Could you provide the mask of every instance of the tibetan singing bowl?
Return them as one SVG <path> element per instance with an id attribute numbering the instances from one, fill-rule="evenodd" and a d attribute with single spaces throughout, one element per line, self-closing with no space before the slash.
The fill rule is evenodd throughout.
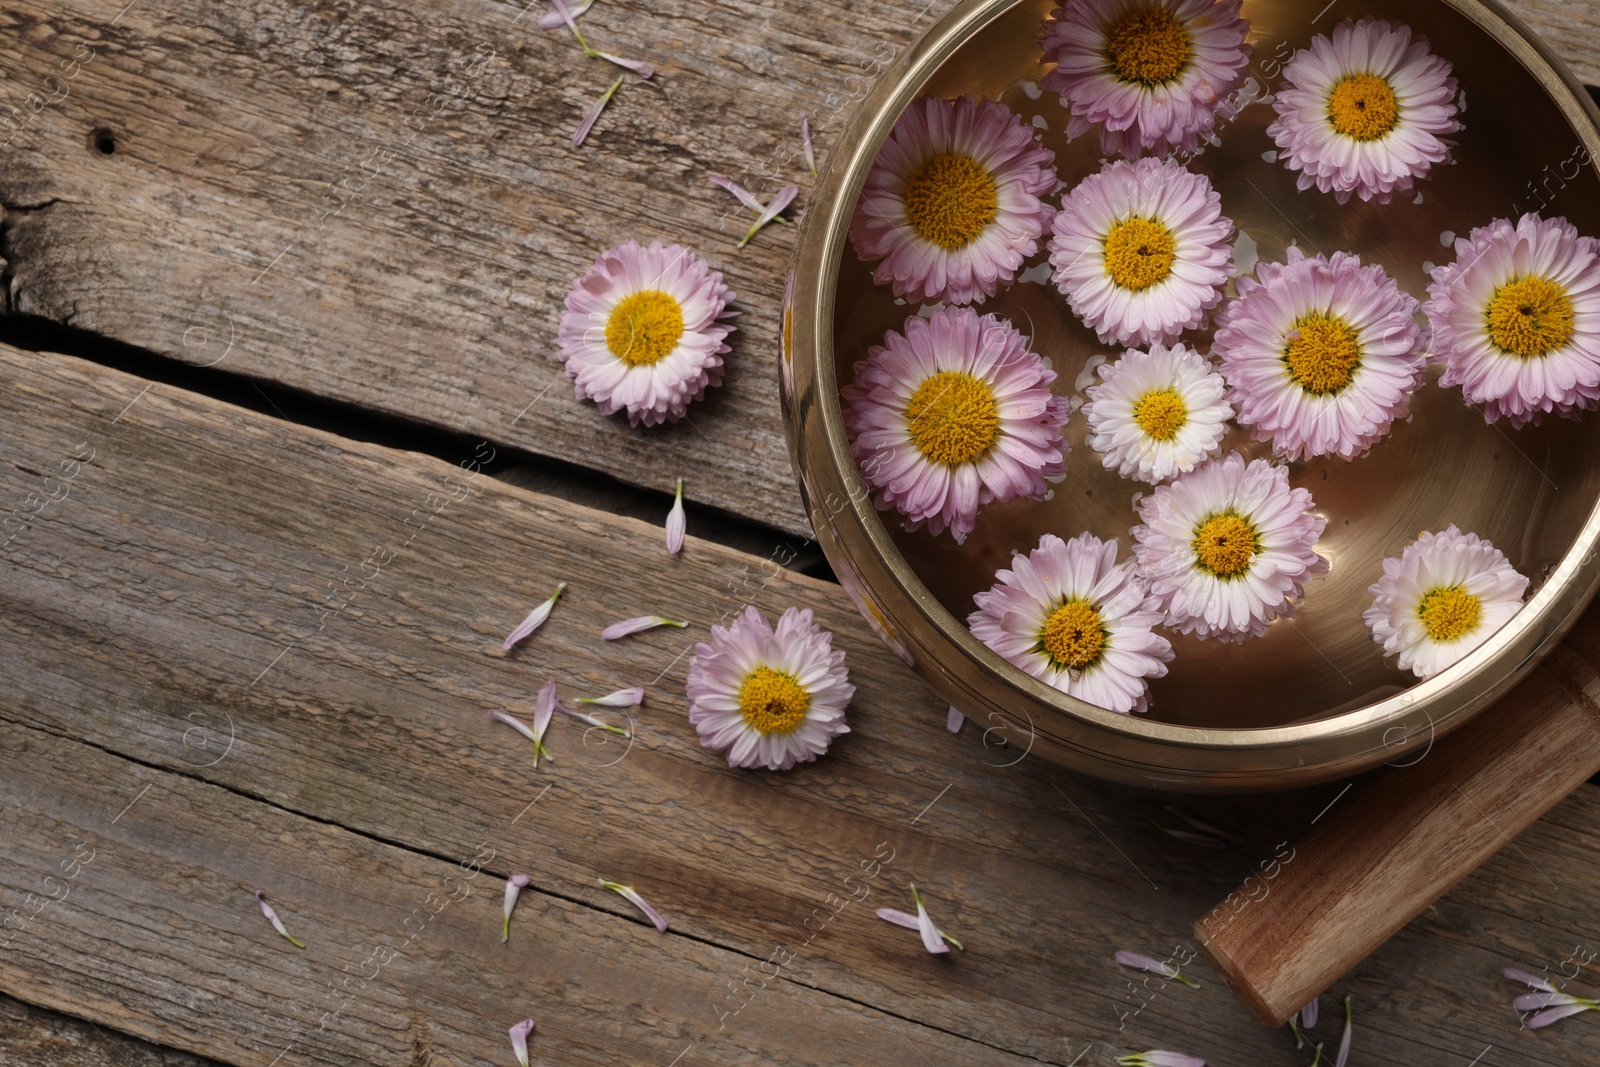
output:
<path id="1" fill-rule="evenodd" d="M 997 98 L 1040 130 L 1066 190 L 1102 166 L 1094 134 L 1066 141 L 1067 113 L 1056 94 L 1036 86 L 1045 69 L 1035 42 L 1051 0 L 966 0 L 893 63 L 859 105 L 809 206 L 786 297 L 781 377 L 791 447 L 817 538 L 849 593 L 885 641 L 945 699 L 1010 748 L 992 763 L 1029 755 L 1120 782 L 1191 792 L 1266 790 L 1314 784 L 1379 765 L 1417 759 L 1433 739 L 1493 705 L 1558 639 L 1589 602 L 1600 579 L 1600 411 L 1518 430 L 1487 422 L 1432 370 L 1404 419 L 1364 457 L 1289 463 L 1291 485 L 1308 488 L 1328 526 L 1317 548 L 1332 567 L 1310 582 L 1292 620 L 1279 619 L 1260 637 L 1229 645 L 1165 631 L 1176 651 L 1167 676 L 1151 681 L 1149 712 L 1122 716 L 1071 698 L 1008 663 L 969 634 L 965 618 L 1014 552 L 1032 550 L 1043 533 L 1116 538 L 1128 559 L 1137 497 L 1152 487 L 1119 478 L 1086 443 L 1086 419 L 1076 410 L 1067 427 L 1067 472 L 1046 500 L 989 504 L 966 541 L 905 530 L 898 512 L 878 512 L 851 456 L 839 399 L 857 361 L 916 310 L 876 284 L 848 240 L 847 227 L 867 173 L 900 114 L 918 96 Z M 1600 115 L 1562 64 L 1503 8 L 1481 0 L 1345 0 L 1313 22 L 1323 5 L 1295 0 L 1246 0 L 1252 75 L 1272 91 L 1286 57 L 1343 18 L 1381 17 L 1406 23 L 1454 66 L 1465 106 L 1451 166 L 1436 167 L 1415 196 L 1383 205 L 1296 190 L 1296 175 L 1274 161 L 1270 103 L 1251 104 L 1188 167 L 1209 177 L 1230 217 L 1262 261 L 1282 261 L 1291 242 L 1314 252 L 1353 251 L 1423 301 L 1431 267 L 1453 259 L 1453 235 L 1527 212 L 1566 216 L 1582 234 L 1600 237 Z M 1361 618 L 1382 565 L 1419 534 L 1452 524 L 1490 539 L 1532 583 L 1526 605 L 1488 641 L 1452 667 L 1423 682 L 1386 659 Z M 1043 248 L 1016 282 L 977 308 L 1012 322 L 1056 371 L 1055 392 L 1081 398 L 1097 362 L 1121 350 L 1100 344 L 1054 289 Z M 1267 458 L 1271 448 L 1234 426 L 1222 448 Z M 1192 330 L 1184 339 L 1206 349 L 1210 335 Z"/>

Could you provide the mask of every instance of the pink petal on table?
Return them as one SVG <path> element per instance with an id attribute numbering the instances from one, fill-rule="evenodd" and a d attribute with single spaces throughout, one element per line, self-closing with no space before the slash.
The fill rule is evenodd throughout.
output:
<path id="1" fill-rule="evenodd" d="M 1549 981 L 1538 976 L 1514 967 L 1503 968 L 1503 976 L 1508 979 L 1523 982 L 1533 988 L 1549 992 L 1559 992 L 1560 990 Z"/>
<path id="2" fill-rule="evenodd" d="M 1151 1067 L 1205 1067 L 1205 1062 L 1202 1058 L 1179 1052 L 1164 1050 L 1153 1050 L 1142 1054 L 1143 1063 Z"/>
<path id="3" fill-rule="evenodd" d="M 1526 1021 L 1529 1028 L 1540 1028 L 1560 1020 L 1588 1010 L 1593 1010 L 1597 1005 L 1593 1002 L 1568 1005 L 1550 1008 L 1539 1012 Z"/>
<path id="4" fill-rule="evenodd" d="M 572 147 L 578 147 L 583 144 L 603 111 L 622 83 L 623 77 L 619 76 L 591 107 L 572 135 Z"/>
<path id="5" fill-rule="evenodd" d="M 885 907 L 877 909 L 876 914 L 879 918 L 896 925 L 911 929 L 920 929 L 921 925 L 917 916 L 895 909 Z"/>
<path id="6" fill-rule="evenodd" d="M 1558 1006 L 1585 1002 L 1582 998 L 1563 993 L 1538 992 L 1520 995 L 1513 1000 L 1514 1009 L 1522 1013 Z"/>
<path id="7" fill-rule="evenodd" d="M 577 26 L 573 15 L 563 0 L 551 0 L 551 5 L 556 15 L 569 29 L 577 40 L 580 46 L 586 54 L 590 52 L 589 48 Z"/>
<path id="8" fill-rule="evenodd" d="M 536 699 L 533 734 L 536 746 L 535 753 L 535 767 L 540 756 L 548 756 L 548 752 L 543 748 L 542 739 L 548 729 L 558 702 L 556 684 L 552 681 L 546 681 L 541 687 Z"/>
<path id="9" fill-rule="evenodd" d="M 948 731 L 954 734 L 959 732 L 963 726 L 965 717 L 963 713 L 952 706 L 948 708 L 947 717 L 947 727 Z"/>
<path id="10" fill-rule="evenodd" d="M 543 15 L 538 21 L 539 29 L 550 30 L 561 27 L 565 21 L 562 15 L 552 6 L 552 10 Z M 568 10 L 568 16 L 574 20 L 584 14 L 593 4 L 595 0 L 586 0 L 575 7 Z"/>
<path id="11" fill-rule="evenodd" d="M 298 948 L 305 949 L 307 944 L 288 933 L 283 923 L 274 910 L 265 900 L 263 891 L 257 890 L 255 894 L 260 908 L 264 916 L 269 920 L 275 931 L 288 940 Z"/>
<path id="12" fill-rule="evenodd" d="M 931 919 L 921 901 L 920 896 L 913 883 L 911 889 L 917 912 L 918 927 L 925 949 L 932 954 L 947 954 L 949 949 L 942 934 Z"/>
<path id="13" fill-rule="evenodd" d="M 536 1025 L 533 1019 L 529 1018 L 509 1028 L 510 1041 L 520 1067 L 529 1067 L 529 1062 L 527 1045 L 529 1037 L 534 1030 Z"/>
<path id="14" fill-rule="evenodd" d="M 665 544 L 669 553 L 676 554 L 680 552 L 684 542 L 686 530 L 686 517 L 683 504 L 683 479 L 679 478 L 676 482 L 675 500 L 666 520 L 665 527 Z"/>
<path id="15" fill-rule="evenodd" d="M 602 51 L 591 50 L 588 54 L 608 61 L 633 72 L 643 79 L 651 79 L 654 74 L 654 67 L 646 61 L 632 60 Z"/>
<path id="16" fill-rule="evenodd" d="M 745 207 L 758 213 L 765 211 L 765 206 L 755 196 L 742 186 L 723 175 L 713 173 L 708 175 L 708 180 L 714 185 L 730 193 Z"/>
<path id="17" fill-rule="evenodd" d="M 669 619 L 658 616 L 643 616 L 612 624 L 603 630 L 602 635 L 603 640 L 614 640 L 653 628 L 667 626 L 686 628 L 690 623 Z"/>
<path id="18" fill-rule="evenodd" d="M 1176 975 L 1178 969 L 1174 966 L 1146 955 L 1128 950 L 1119 950 L 1113 954 L 1115 961 L 1124 966 L 1162 975 L 1169 978 Z"/>
<path id="19" fill-rule="evenodd" d="M 508 878 L 505 890 L 503 932 L 502 941 L 507 943 L 509 935 L 509 921 L 514 907 L 521 890 L 529 884 L 530 880 L 528 876 L 519 874 L 513 874 Z"/>
<path id="20" fill-rule="evenodd" d="M 1336 1067 L 1346 1067 L 1352 1036 L 1352 1018 L 1351 997 L 1347 996 L 1344 1000 L 1345 1012 L 1345 1022 L 1338 1051 L 1334 1062 Z"/>
<path id="21" fill-rule="evenodd" d="M 509 651 L 517 644 L 532 634 L 548 619 L 555 604 L 562 594 L 567 585 L 564 581 L 559 583 L 551 597 L 538 606 L 507 636 L 502 646 L 504 651 Z"/>
<path id="22" fill-rule="evenodd" d="M 593 715 L 573 710 L 558 700 L 555 705 L 555 709 L 565 715 L 589 726 L 627 737 L 631 736 L 628 730 L 604 722 Z"/>
<path id="23" fill-rule="evenodd" d="M 742 248 L 754 237 L 757 232 L 776 217 L 794 201 L 798 194 L 798 186 L 794 184 L 784 186 L 764 210 L 761 215 L 738 243 L 737 247 Z"/>
<path id="24" fill-rule="evenodd" d="M 659 932 L 668 932 L 668 923 L 661 914 L 630 886 L 626 886 L 621 884 L 601 879 L 599 884 L 618 893 L 635 905 L 651 922 Z"/>
<path id="25" fill-rule="evenodd" d="M 644 699 L 645 691 L 642 687 L 634 687 L 616 691 L 605 696 L 594 698 L 579 698 L 577 703 L 597 706 L 621 708 L 639 706 Z"/>
<path id="26" fill-rule="evenodd" d="M 1300 1025 L 1308 1029 L 1315 1027 L 1319 1013 L 1320 996 L 1315 998 L 1301 1009 L 1299 1013 Z"/>
<path id="27" fill-rule="evenodd" d="M 499 710 L 491 710 L 486 713 L 489 718 L 506 724 L 537 744 L 539 739 L 535 731 L 517 718 Z"/>
<path id="28" fill-rule="evenodd" d="M 814 179 L 818 174 L 814 153 L 809 120 L 807 112 L 801 111 L 801 141 L 803 158 Z"/>

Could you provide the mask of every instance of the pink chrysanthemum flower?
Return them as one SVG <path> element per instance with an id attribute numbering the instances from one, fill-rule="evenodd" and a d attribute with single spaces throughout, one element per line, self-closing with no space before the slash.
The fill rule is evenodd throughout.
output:
<path id="1" fill-rule="evenodd" d="M 1277 118 L 1267 129 L 1278 145 L 1281 162 L 1299 174 L 1298 188 L 1333 192 L 1341 204 L 1355 192 L 1361 199 L 1388 203 L 1394 194 L 1411 196 L 1414 180 L 1427 178 L 1433 166 L 1449 159 L 1451 143 L 1443 137 L 1460 129 L 1456 107 L 1457 85 L 1448 62 L 1432 53 L 1425 38 L 1413 38 L 1409 26 L 1385 21 L 1364 19 L 1335 26 L 1332 36 L 1318 35 L 1283 68 L 1286 85 L 1274 97 Z"/>
<path id="2" fill-rule="evenodd" d="M 1080 182 L 1066 197 L 1054 221 L 1049 256 L 1055 282 L 1076 314 L 1107 344 L 1142 346 L 1173 341 L 1182 331 L 1203 326 L 1208 311 L 1218 305 L 1232 270 L 1233 222 L 1220 213 L 1220 198 L 1203 175 L 1191 172 L 1170 161 L 1146 158 L 1134 162 L 1116 161 Z"/>
<path id="3" fill-rule="evenodd" d="M 1431 677 L 1481 645 L 1519 610 L 1530 580 L 1515 571 L 1505 556 L 1487 540 L 1470 533 L 1462 533 L 1453 524 L 1441 533 L 1426 532 L 1404 549 L 1400 557 L 1382 561 L 1383 576 L 1367 590 L 1375 599 L 1362 617 L 1387 655 L 1398 655 L 1398 666 L 1423 678 Z"/>
<path id="4" fill-rule="evenodd" d="M 1239 279 L 1239 297 L 1220 308 L 1212 353 L 1219 359 L 1240 424 L 1252 427 L 1256 438 L 1271 441 L 1277 454 L 1292 459 L 1335 454 L 1350 460 L 1386 435 L 1394 420 L 1408 412 L 1411 393 L 1423 383 L 1426 362 L 1421 333 L 1414 320 L 1419 305 L 1376 265 L 1363 266 L 1358 257 L 1342 252 L 1310 257 L 1291 246 L 1285 264 L 1259 263 L 1255 279 Z"/>
<path id="5" fill-rule="evenodd" d="M 1001 103 L 964 96 L 953 101 L 929 97 L 914 101 L 900 118 L 867 177 L 848 232 L 862 262 L 878 262 L 873 278 L 878 284 L 891 283 L 897 296 L 916 302 L 977 303 L 994 295 L 1000 286 L 1010 284 L 1026 258 L 1036 253 L 1054 210 L 1043 198 L 1057 189 L 1053 152 L 1035 143 L 1035 131 Z"/>
<path id="6" fill-rule="evenodd" d="M 1232 642 L 1263 634 L 1273 618 L 1293 615 L 1292 600 L 1300 597 L 1310 576 L 1327 571 L 1329 563 L 1313 549 L 1327 522 L 1312 512 L 1312 495 L 1303 488 L 1290 489 L 1287 469 L 1232 453 L 1224 459 L 1212 461 L 1139 501 L 1141 524 L 1133 529 L 1135 556 L 1171 626 L 1185 633 Z"/>
<path id="7" fill-rule="evenodd" d="M 1162 621 L 1158 603 L 1131 562 L 1117 563 L 1118 541 L 1103 542 L 1085 532 L 1069 542 L 1045 533 L 1035 551 L 1014 555 L 1010 569 L 998 570 L 994 587 L 973 597 L 978 609 L 967 618 L 972 633 L 1009 662 L 1071 696 L 1118 713 L 1142 712 L 1148 707 L 1148 678 L 1163 677 L 1174 654 L 1168 640 L 1152 631 Z"/>
<path id="8" fill-rule="evenodd" d="M 1425 309 L 1433 334 L 1433 357 L 1447 365 L 1440 384 L 1461 386 L 1467 402 L 1482 405 L 1487 421 L 1509 419 L 1514 427 L 1537 422 L 1549 411 L 1568 418 L 1595 407 L 1600 397 L 1600 241 L 1581 236 L 1565 218 L 1544 219 L 1529 214 L 1515 224 L 1501 218 L 1455 242 L 1456 262 L 1434 269 Z"/>
<path id="9" fill-rule="evenodd" d="M 653 243 L 647 248 L 630 240 L 598 257 L 593 268 L 569 292 L 559 326 L 559 355 L 580 399 L 593 399 L 605 415 L 626 409 L 631 424 L 650 426 L 682 418 L 689 403 L 703 398 L 706 388 L 721 385 L 727 337 L 734 327 L 723 320 L 734 293 L 723 283 L 723 276 L 682 246 Z"/>
<path id="10" fill-rule="evenodd" d="M 957 542 L 972 531 L 978 511 L 991 502 L 1044 496 L 1047 478 L 1064 474 L 1062 428 L 1069 416 L 1069 401 L 1050 392 L 1055 377 L 1012 326 L 993 315 L 980 315 L 968 308 L 944 308 L 906 320 L 903 333 L 891 332 L 855 366 L 853 383 L 840 392 L 846 403 L 844 415 L 855 458 L 880 510 L 899 509 L 911 531 L 925 524 L 936 535 L 949 528 Z"/>
<path id="11" fill-rule="evenodd" d="M 1099 383 L 1088 389 L 1084 412 L 1089 424 L 1089 446 L 1102 454 L 1103 465 L 1125 477 L 1156 484 L 1189 470 L 1218 451 L 1233 411 L 1224 398 L 1226 386 L 1221 375 L 1202 356 L 1180 344 L 1169 348 L 1157 344 L 1148 351 L 1129 350 L 1122 358 L 1099 367 Z"/>
<path id="12" fill-rule="evenodd" d="M 1245 81 L 1251 49 L 1245 42 L 1249 27 L 1240 16 L 1240 0 L 1065 0 L 1054 11 L 1038 42 L 1046 62 L 1056 66 L 1039 80 L 1042 88 L 1059 93 L 1071 113 L 1066 135 L 1072 139 L 1100 125 L 1100 146 L 1104 154 L 1136 156 L 1147 150 L 1163 155 L 1174 149 L 1192 153 L 1213 136 L 1218 115 L 1229 121 L 1237 112 L 1228 99 Z"/>
<path id="13" fill-rule="evenodd" d="M 827 750 L 834 737 L 849 732 L 843 713 L 855 693 L 844 664 L 844 652 L 831 649 L 832 635 L 815 625 L 811 610 L 786 609 L 775 628 L 751 605 L 727 627 L 712 626 L 710 641 L 697 644 L 686 679 L 690 721 L 706 747 L 726 754 L 730 766 L 786 770 L 801 762 L 810 762 Z"/>

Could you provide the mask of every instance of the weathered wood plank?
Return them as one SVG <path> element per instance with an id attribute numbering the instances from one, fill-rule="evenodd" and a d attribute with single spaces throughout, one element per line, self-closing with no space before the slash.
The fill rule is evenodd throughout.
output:
<path id="1" fill-rule="evenodd" d="M 218 1062 L 140 1040 L 86 1021 L 44 1010 L 0 994 L 0 1067 L 211 1067 L 222 1067 Z"/>
<path id="2" fill-rule="evenodd" d="M 695 499 L 802 534 L 807 530 L 785 450 L 775 390 L 776 310 L 794 227 L 775 226 L 742 252 L 731 247 L 744 217 L 704 176 L 718 170 L 750 182 L 762 196 L 804 176 L 798 157 L 798 110 L 810 110 L 824 148 L 887 59 L 949 7 L 949 0 L 665 3 L 642 9 L 602 2 L 582 22 L 597 46 L 657 62 L 655 82 L 628 81 L 588 146 L 572 150 L 567 135 L 614 70 L 580 54 L 568 34 L 538 32 L 520 3 L 438 0 L 420 7 L 345 0 L 320 6 L 288 2 L 135 4 L 113 18 L 108 6 L 24 0 L 0 11 L 0 65 L 21 126 L 0 158 L 8 309 L 72 324 L 192 363 L 218 366 L 583 464 L 659 490 L 686 476 Z M 741 318 L 726 384 L 678 426 L 639 433 L 577 401 L 553 356 L 556 317 L 566 289 L 600 250 L 628 237 L 678 241 L 704 252 L 738 292 Z M 1585 75 L 1594 75 L 1600 23 L 1583 0 L 1522 0 L 1514 4 Z"/>
<path id="3" fill-rule="evenodd" d="M 1109 955 L 1123 946 L 1166 954 L 1197 917 L 1337 796 L 1331 787 L 1285 797 L 1179 803 L 1198 816 L 1242 830 L 1252 843 L 1241 855 L 1190 851 L 1155 830 L 1167 798 L 1074 779 L 1021 754 L 983 745 L 977 723 L 954 739 L 942 730 L 943 711 L 875 639 L 839 589 L 693 539 L 679 558 L 665 556 L 658 528 L 473 478 L 437 460 L 341 441 L 70 359 L 0 351 L 0 494 L 57 494 L 5 549 L 0 599 L 0 720 L 74 739 L 283 810 L 276 819 L 309 818 L 434 857 L 468 856 L 483 840 L 551 895 L 632 920 L 625 902 L 589 888 L 597 874 L 637 882 L 673 919 L 676 940 L 735 953 L 738 966 L 713 972 L 661 963 L 660 980 L 689 987 L 701 1005 L 688 1038 L 784 998 L 790 984 L 869 1005 L 906 1025 L 946 1030 L 1005 1053 L 1061 1065 L 1146 1047 L 1186 1047 L 1222 1064 L 1284 1058 L 1284 1035 L 1257 1028 L 1215 981 L 1195 995 L 1169 986 L 1143 1011 Z M 1583 933 L 1584 902 L 1600 884 L 1600 824 L 1592 791 L 1464 884 L 1349 979 L 1362 1010 L 1363 1063 L 1467 1062 L 1488 1043 L 1508 1050 L 1501 1064 L 1563 1062 L 1580 1048 L 1581 1024 L 1519 1040 L 1499 966 L 1521 960 L 1536 967 Z M 770 613 L 790 604 L 812 607 L 847 652 L 857 693 L 848 734 L 821 763 L 784 776 L 732 772 L 697 744 L 683 717 L 684 653 L 706 624 L 748 600 Z M 557 727 L 553 762 L 534 772 L 521 739 L 484 719 L 487 707 L 523 707 L 546 675 L 572 696 L 638 682 L 650 688 L 632 749 L 586 747 L 581 730 Z M 285 899 L 310 905 L 341 878 L 378 888 L 384 879 L 320 837 L 303 835 L 295 859 L 253 854 L 247 840 L 214 859 L 288 879 Z M 911 935 L 876 921 L 873 907 L 906 905 L 906 880 L 924 885 L 940 919 L 969 949 L 954 961 L 929 960 Z M 220 1056 L 190 1025 L 170 1023 L 163 1000 L 133 989 L 96 1001 L 96 1019 L 119 1013 L 174 1044 Z M 498 655 L 498 638 L 561 578 L 571 584 L 550 623 L 513 657 Z M 657 632 L 602 646 L 603 623 L 652 610 L 696 621 L 691 635 Z M 66 1004 L 71 985 L 49 985 L 39 960 L 2 988 L 51 1005 Z M 768 991 L 749 993 L 779 947 L 795 954 Z M 5 826 L 8 854 L 45 848 L 19 826 Z M 862 872 L 883 845 L 894 855 L 859 900 Z M 198 809 L 151 807 L 144 819 L 180 824 Z M 59 463 L 94 450 L 68 484 Z M 485 902 L 478 935 L 493 936 L 495 905 Z M 818 1032 L 838 1038 L 848 1026 L 822 1021 Z"/>

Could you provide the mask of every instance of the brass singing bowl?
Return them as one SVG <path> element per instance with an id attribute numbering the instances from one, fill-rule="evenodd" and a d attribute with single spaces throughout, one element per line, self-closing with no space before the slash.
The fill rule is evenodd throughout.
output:
<path id="1" fill-rule="evenodd" d="M 1067 473 L 1048 500 L 989 505 L 966 542 L 905 531 L 897 512 L 878 513 L 851 457 L 838 393 L 868 349 L 915 310 L 875 284 L 847 239 L 848 223 L 868 171 L 897 119 L 915 97 L 971 94 L 999 99 L 1043 130 L 1066 189 L 1100 168 L 1097 137 L 1064 138 L 1067 115 L 1056 94 L 1036 88 L 1045 67 L 1034 43 L 1053 0 L 966 0 L 882 73 L 839 139 L 808 209 L 785 300 L 781 377 L 790 444 L 816 536 L 844 586 L 881 637 L 946 700 L 975 720 L 998 766 L 1028 755 L 1123 783 L 1194 792 L 1253 791 L 1303 786 L 1421 757 L 1434 739 L 1492 705 L 1550 649 L 1588 603 L 1600 581 L 1600 411 L 1518 430 L 1487 422 L 1432 370 L 1404 420 L 1364 458 L 1291 463 L 1291 484 L 1309 489 L 1328 527 L 1317 548 L 1332 568 L 1309 584 L 1295 616 L 1238 645 L 1167 633 L 1177 654 L 1166 677 L 1152 682 L 1149 713 L 1123 716 L 1071 698 L 1004 661 L 967 631 L 973 594 L 1045 532 L 1116 538 L 1128 557 L 1136 493 L 1151 489 L 1108 472 L 1087 444 L 1081 412 L 1068 425 Z M 1296 175 L 1272 160 L 1271 104 L 1248 106 L 1190 166 L 1212 180 L 1226 214 L 1255 242 L 1260 261 L 1281 261 L 1290 242 L 1319 252 L 1353 251 L 1424 300 L 1430 266 L 1452 260 L 1451 236 L 1528 210 L 1567 217 L 1582 234 L 1600 237 L 1600 114 L 1558 59 L 1507 11 L 1486 0 L 1344 0 L 1313 21 L 1320 3 L 1247 0 L 1253 76 L 1275 90 L 1274 65 L 1343 18 L 1378 17 L 1406 22 L 1452 64 L 1466 101 L 1453 162 L 1417 184 L 1419 198 L 1380 205 L 1296 190 Z M 1423 682 L 1386 660 L 1360 617 L 1382 564 L 1418 535 L 1452 524 L 1490 539 L 1533 584 L 1526 605 L 1492 638 L 1451 668 Z M 1027 276 L 978 307 L 1012 321 L 1057 371 L 1056 392 L 1079 396 L 1092 379 L 1091 358 L 1115 354 L 1078 321 L 1050 282 L 1042 249 Z M 1270 447 L 1233 428 L 1222 448 L 1266 458 Z"/>

